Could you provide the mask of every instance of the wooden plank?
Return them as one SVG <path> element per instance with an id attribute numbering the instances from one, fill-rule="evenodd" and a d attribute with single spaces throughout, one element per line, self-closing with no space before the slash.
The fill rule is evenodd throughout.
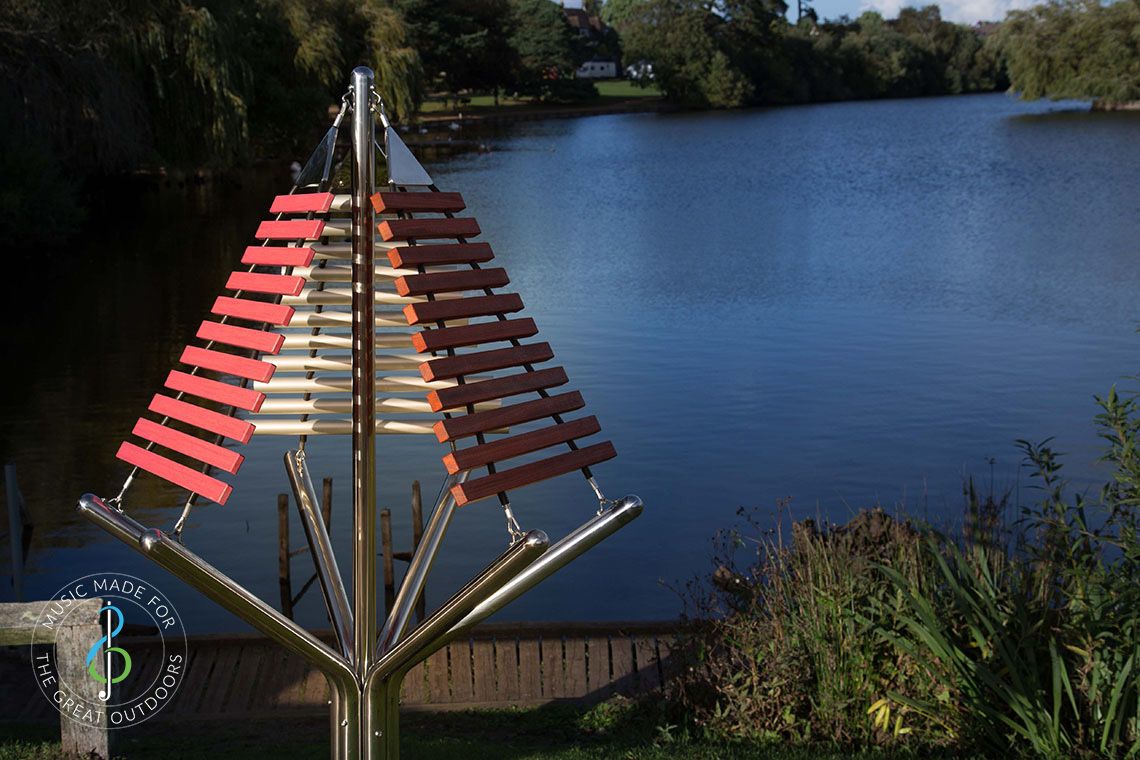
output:
<path id="1" fill-rule="evenodd" d="M 254 246 L 247 246 L 241 260 L 242 264 L 251 265 L 284 266 L 292 267 L 297 266 L 310 266 L 315 255 L 314 249 L 310 247 Z"/>
<path id="2" fill-rule="evenodd" d="M 228 694 L 234 684 L 233 674 L 240 661 L 241 648 L 236 646 L 219 647 L 218 655 L 214 668 L 214 675 L 205 682 L 198 712 L 205 714 L 223 713 Z"/>
<path id="3" fill-rule="evenodd" d="M 631 694 L 634 685 L 635 669 L 631 642 L 628 636 L 622 635 L 616 635 L 611 638 L 611 678 L 613 690 L 625 694 Z"/>
<path id="4" fill-rule="evenodd" d="M 397 293 L 402 296 L 416 296 L 436 293 L 470 291 L 501 287 L 509 284 L 510 280 L 505 270 L 500 268 L 472 269 L 458 271 L 436 272 L 402 276 L 395 279 L 394 283 Z"/>
<path id="5" fill-rule="evenodd" d="M 405 675 L 401 689 L 401 704 L 418 705 L 425 702 L 427 693 L 425 683 L 427 673 L 423 663 L 418 663 Z"/>
<path id="6" fill-rule="evenodd" d="M 565 371 L 561 366 L 528 372 L 524 372 L 477 382 L 470 382 L 444 389 L 428 392 L 427 399 L 433 411 L 441 411 L 486 401 L 494 400 L 562 385 L 569 381 Z"/>
<path id="7" fill-rule="evenodd" d="M 451 686 L 452 690 L 451 697 L 453 702 L 459 703 L 473 701 L 474 693 L 471 642 L 467 637 L 449 643 L 452 682 Z"/>
<path id="8" fill-rule="evenodd" d="M 548 698 L 560 699 L 567 697 L 564 655 L 564 640 L 560 637 L 543 637 L 542 642 L 543 689 L 543 697 Z"/>
<path id="9" fill-rule="evenodd" d="M 121 460 L 185 489 L 198 494 L 220 505 L 224 505 L 233 489 L 230 485 L 210 476 L 128 442 L 123 442 L 115 456 Z"/>
<path id="10" fill-rule="evenodd" d="M 589 692 L 588 685 L 586 648 L 587 644 L 585 638 L 566 638 L 564 642 L 565 696 L 573 698 L 585 697 Z"/>
<path id="11" fill-rule="evenodd" d="M 251 701 L 256 689 L 260 679 L 258 677 L 262 663 L 269 651 L 268 646 L 258 644 L 242 645 L 240 651 L 239 663 L 234 673 L 234 683 L 225 707 L 225 711 L 238 715 L 249 710 L 251 706 Z"/>
<path id="12" fill-rule="evenodd" d="M 258 412 L 266 396 L 258 391 L 193 375 L 173 369 L 168 375 L 164 384 L 167 388 L 248 411 Z"/>
<path id="13" fill-rule="evenodd" d="M 186 715 L 197 713 L 204 688 L 213 671 L 213 666 L 221 650 L 220 646 L 208 644 L 204 644 L 188 648 L 186 666 L 183 679 L 177 692 L 172 699 L 169 709 L 173 715 Z"/>
<path id="14" fill-rule="evenodd" d="M 398 240 L 454 238 L 465 238 L 480 235 L 479 225 L 474 218 L 467 217 L 463 218 L 403 219 L 385 220 L 377 226 L 383 241 L 389 242 Z"/>
<path id="15" fill-rule="evenodd" d="M 472 661 L 474 681 L 473 690 L 473 697 L 476 702 L 483 702 L 498 701 L 496 678 L 493 640 L 487 639 L 472 640 Z"/>
<path id="16" fill-rule="evenodd" d="M 519 643 L 519 697 L 522 702 L 542 700 L 542 668 L 540 639 L 521 639 Z"/>
<path id="17" fill-rule="evenodd" d="M 389 249 L 387 254 L 392 267 L 407 269 L 435 265 L 482 263 L 492 260 L 494 256 L 490 245 L 483 242 L 475 243 L 459 243 L 400 246 Z"/>
<path id="18" fill-rule="evenodd" d="M 225 288 L 230 290 L 278 295 L 298 296 L 305 287 L 305 279 L 299 276 L 248 272 L 232 272 L 228 279 Z"/>
<path id="19" fill-rule="evenodd" d="M 533 431 L 508 437 L 449 453 L 443 457 L 444 466 L 451 475 L 465 470 L 485 466 L 492 462 L 499 462 L 600 432 L 600 425 L 594 415 L 584 418 L 550 426 Z"/>
<path id="20" fill-rule="evenodd" d="M 463 375 L 472 374 L 543 362 L 552 359 L 554 355 L 548 342 L 470 353 L 457 356 L 440 358 L 420 365 L 421 376 L 427 381 L 452 379 Z"/>
<path id="21" fill-rule="evenodd" d="M 165 447 L 232 474 L 236 473 L 241 467 L 244 457 L 231 449 L 226 448 L 159 424 L 145 418 L 139 418 L 131 433 L 143 439 Z"/>
<path id="22" fill-rule="evenodd" d="M 382 191 L 372 194 L 371 199 L 374 209 L 378 213 L 421 212 L 452 213 L 462 211 L 466 206 L 460 193 L 452 192 L 408 192 Z"/>
<path id="23" fill-rule="evenodd" d="M 493 342 L 519 339 L 533 336 L 538 332 L 536 324 L 531 318 L 509 319 L 461 326 L 424 330 L 412 335 L 412 342 L 417 352 L 421 353 Z"/>
<path id="24" fill-rule="evenodd" d="M 187 365 L 260 382 L 268 382 L 272 377 L 276 367 L 270 363 L 224 352 L 187 345 L 180 357 L 180 362 Z"/>
<path id="25" fill-rule="evenodd" d="M 438 439 L 441 443 L 460 439 L 499 428 L 503 428 L 576 410 L 584 407 L 584 400 L 578 390 L 494 409 L 467 414 L 436 422 L 433 427 Z"/>
<path id="26" fill-rule="evenodd" d="M 610 664 L 609 637 L 604 636 L 592 636 L 587 639 L 587 677 L 588 693 L 600 699 L 608 695 L 608 690 L 611 683 Z"/>
<path id="27" fill-rule="evenodd" d="M 260 223 L 255 235 L 257 239 L 292 240 L 309 239 L 314 240 L 321 237 L 325 223 L 320 220 L 283 220 L 281 221 L 264 221 Z"/>
<path id="28" fill-rule="evenodd" d="M 403 311 L 409 325 L 414 325 L 435 322 L 517 312 L 524 308 L 521 296 L 512 293 L 422 302 L 405 305 Z"/>
<path id="29" fill-rule="evenodd" d="M 267 331 L 220 323 L 207 320 L 202 322 L 195 337 L 208 341 L 269 354 L 278 354 L 285 339 L 284 335 Z"/>
<path id="30" fill-rule="evenodd" d="M 157 394 L 152 399 L 148 409 L 155 413 L 193 425 L 202 429 L 242 443 L 248 443 L 254 432 L 254 427 L 251 423 L 192 404 Z"/>
<path id="31" fill-rule="evenodd" d="M 276 214 L 287 213 L 304 213 L 308 212 L 323 213 L 330 211 L 334 198 L 334 194 L 326 192 L 316 192 L 312 193 L 297 193 L 289 195 L 279 195 L 274 198 L 270 208 L 270 213 Z"/>
<path id="32" fill-rule="evenodd" d="M 427 697 L 425 701 L 434 704 L 445 704 L 451 702 L 449 667 L 449 647 L 443 647 L 431 655 L 426 661 L 427 671 Z"/>
<path id="33" fill-rule="evenodd" d="M 495 667 L 497 675 L 497 683 L 496 687 L 498 699 L 504 701 L 515 701 L 520 698 L 518 644 L 517 638 L 513 636 L 499 636 L 494 639 L 495 654 Z"/>
<path id="34" fill-rule="evenodd" d="M 454 486 L 451 491 L 459 507 L 503 492 L 520 488 L 608 460 L 616 456 L 616 452 L 611 442 L 604 442 L 486 476 Z"/>
<path id="35" fill-rule="evenodd" d="M 660 666 L 658 657 L 655 637 L 649 636 L 634 636 L 633 641 L 633 647 L 637 671 L 637 679 L 636 688 L 639 693 L 646 691 L 657 689 L 661 684 Z"/>
<path id="36" fill-rule="evenodd" d="M 216 299 L 211 309 L 211 313 L 218 315 L 281 326 L 287 326 L 293 318 L 294 310 L 291 306 L 249 299 L 221 296 Z"/>
<path id="37" fill-rule="evenodd" d="M 273 697 L 273 709 L 277 710 L 286 707 L 295 706 L 295 694 L 299 683 L 303 678 L 305 666 L 305 661 L 301 657 L 288 653 L 282 652 L 278 661 L 279 665 L 276 669 L 278 676 L 271 690 Z"/>

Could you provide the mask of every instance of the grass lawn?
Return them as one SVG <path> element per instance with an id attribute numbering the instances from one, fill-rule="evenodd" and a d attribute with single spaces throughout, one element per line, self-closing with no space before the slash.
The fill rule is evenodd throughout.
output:
<path id="1" fill-rule="evenodd" d="M 588 711 L 560 706 L 526 710 L 503 710 L 472 712 L 408 713 L 402 718 L 401 755 L 412 760 L 889 760 L 915 757 L 881 752 L 852 752 L 823 747 L 798 749 L 712 744 L 675 737 L 676 730 L 663 729 L 630 706 L 611 702 Z M 316 760 L 328 757 L 328 727 L 325 719 L 308 718 L 234 723 L 210 721 L 176 724 L 145 724 L 123 733 L 117 755 L 125 760 L 188 760 L 205 757 L 217 760 L 266 757 L 275 760 Z M 58 727 L 0 723 L 0 760 L 53 760 L 58 757 Z"/>
<path id="2" fill-rule="evenodd" d="M 594 83 L 599 93 L 597 98 L 569 103 L 538 103 L 523 99 L 517 99 L 500 95 L 498 111 L 515 110 L 557 109 L 564 110 L 580 107 L 584 109 L 604 105 L 611 105 L 627 101 L 661 97 L 660 90 L 654 86 L 642 88 L 627 80 L 607 80 Z M 464 97 L 469 101 L 460 107 L 461 112 L 472 114 L 496 110 L 493 94 L 472 94 Z M 433 116 L 454 113 L 451 101 L 444 101 L 443 96 L 437 95 L 422 104 L 420 111 L 422 115 Z"/>

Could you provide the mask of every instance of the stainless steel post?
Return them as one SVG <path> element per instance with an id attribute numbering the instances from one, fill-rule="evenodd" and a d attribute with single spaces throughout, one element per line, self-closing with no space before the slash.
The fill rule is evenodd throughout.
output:
<path id="1" fill-rule="evenodd" d="M 375 564 L 376 560 L 375 399 L 374 248 L 376 230 L 370 197 L 374 191 L 374 166 L 375 124 L 372 113 L 374 73 L 366 67 L 357 67 L 352 73 L 352 320 L 353 365 L 352 380 L 353 562 L 354 665 L 359 675 L 366 673 L 374 658 L 377 622 Z"/>
<path id="2" fill-rule="evenodd" d="M 325 525 L 320 513 L 319 504 L 301 451 L 288 451 L 284 457 L 285 465 L 300 515 L 328 615 L 342 655 L 350 661 L 353 656 L 353 617 L 344 585 Z"/>

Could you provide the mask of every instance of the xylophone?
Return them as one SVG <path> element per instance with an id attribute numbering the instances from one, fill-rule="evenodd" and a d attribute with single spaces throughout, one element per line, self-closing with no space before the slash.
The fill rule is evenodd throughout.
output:
<path id="1" fill-rule="evenodd" d="M 643 507 L 638 497 L 608 500 L 590 469 L 616 456 L 612 443 L 593 439 L 601 430 L 597 417 L 581 415 L 585 402 L 555 358 L 523 304 L 488 243 L 471 241 L 483 232 L 459 193 L 439 191 L 389 123 L 367 69 L 357 69 L 334 125 L 290 194 L 277 196 L 206 318 L 116 455 L 132 468 L 118 494 L 107 501 L 89 494 L 80 501 L 80 512 L 323 670 L 333 686 L 332 757 L 397 758 L 399 683 L 409 668 L 637 516 Z M 198 499 L 224 505 L 233 490 L 223 475 L 237 473 L 244 461 L 237 448 L 256 435 L 297 436 L 297 449 L 286 452 L 285 461 L 337 641 L 333 650 L 208 564 L 182 544 L 181 532 Z M 377 435 L 432 434 L 443 446 L 444 486 L 383 630 L 376 630 L 374 443 Z M 504 509 L 510 548 L 410 633 L 410 616 L 457 507 L 494 497 Z M 316 504 L 305 462 L 306 440 L 323 435 L 351 435 L 353 464 L 353 598 L 350 602 Z M 543 531 L 520 529 L 510 501 L 512 491 L 575 471 L 581 472 L 597 500 L 596 512 L 583 526 L 552 546 Z M 171 534 L 142 526 L 124 511 L 129 486 L 144 472 L 168 481 L 189 494 Z M 341 119 L 351 113 L 352 193 L 338 195 L 330 190 L 331 161 Z M 376 192 L 374 178 L 375 118 L 383 127 L 389 186 Z"/>

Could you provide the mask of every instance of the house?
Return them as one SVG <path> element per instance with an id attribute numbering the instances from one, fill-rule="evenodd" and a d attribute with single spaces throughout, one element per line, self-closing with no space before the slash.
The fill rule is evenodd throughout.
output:
<path id="1" fill-rule="evenodd" d="M 590 59 L 577 68 L 576 77 L 585 79 L 606 79 L 620 77 L 621 70 L 616 33 L 605 24 L 599 16 L 591 14 L 582 7 L 567 7 L 563 4 L 562 9 L 568 24 L 584 41 L 586 50 L 591 53 Z"/>
<path id="2" fill-rule="evenodd" d="M 593 60 L 583 63 L 576 71 L 577 78 L 592 79 L 616 78 L 618 75 L 617 63 L 613 61 L 597 60 Z"/>

